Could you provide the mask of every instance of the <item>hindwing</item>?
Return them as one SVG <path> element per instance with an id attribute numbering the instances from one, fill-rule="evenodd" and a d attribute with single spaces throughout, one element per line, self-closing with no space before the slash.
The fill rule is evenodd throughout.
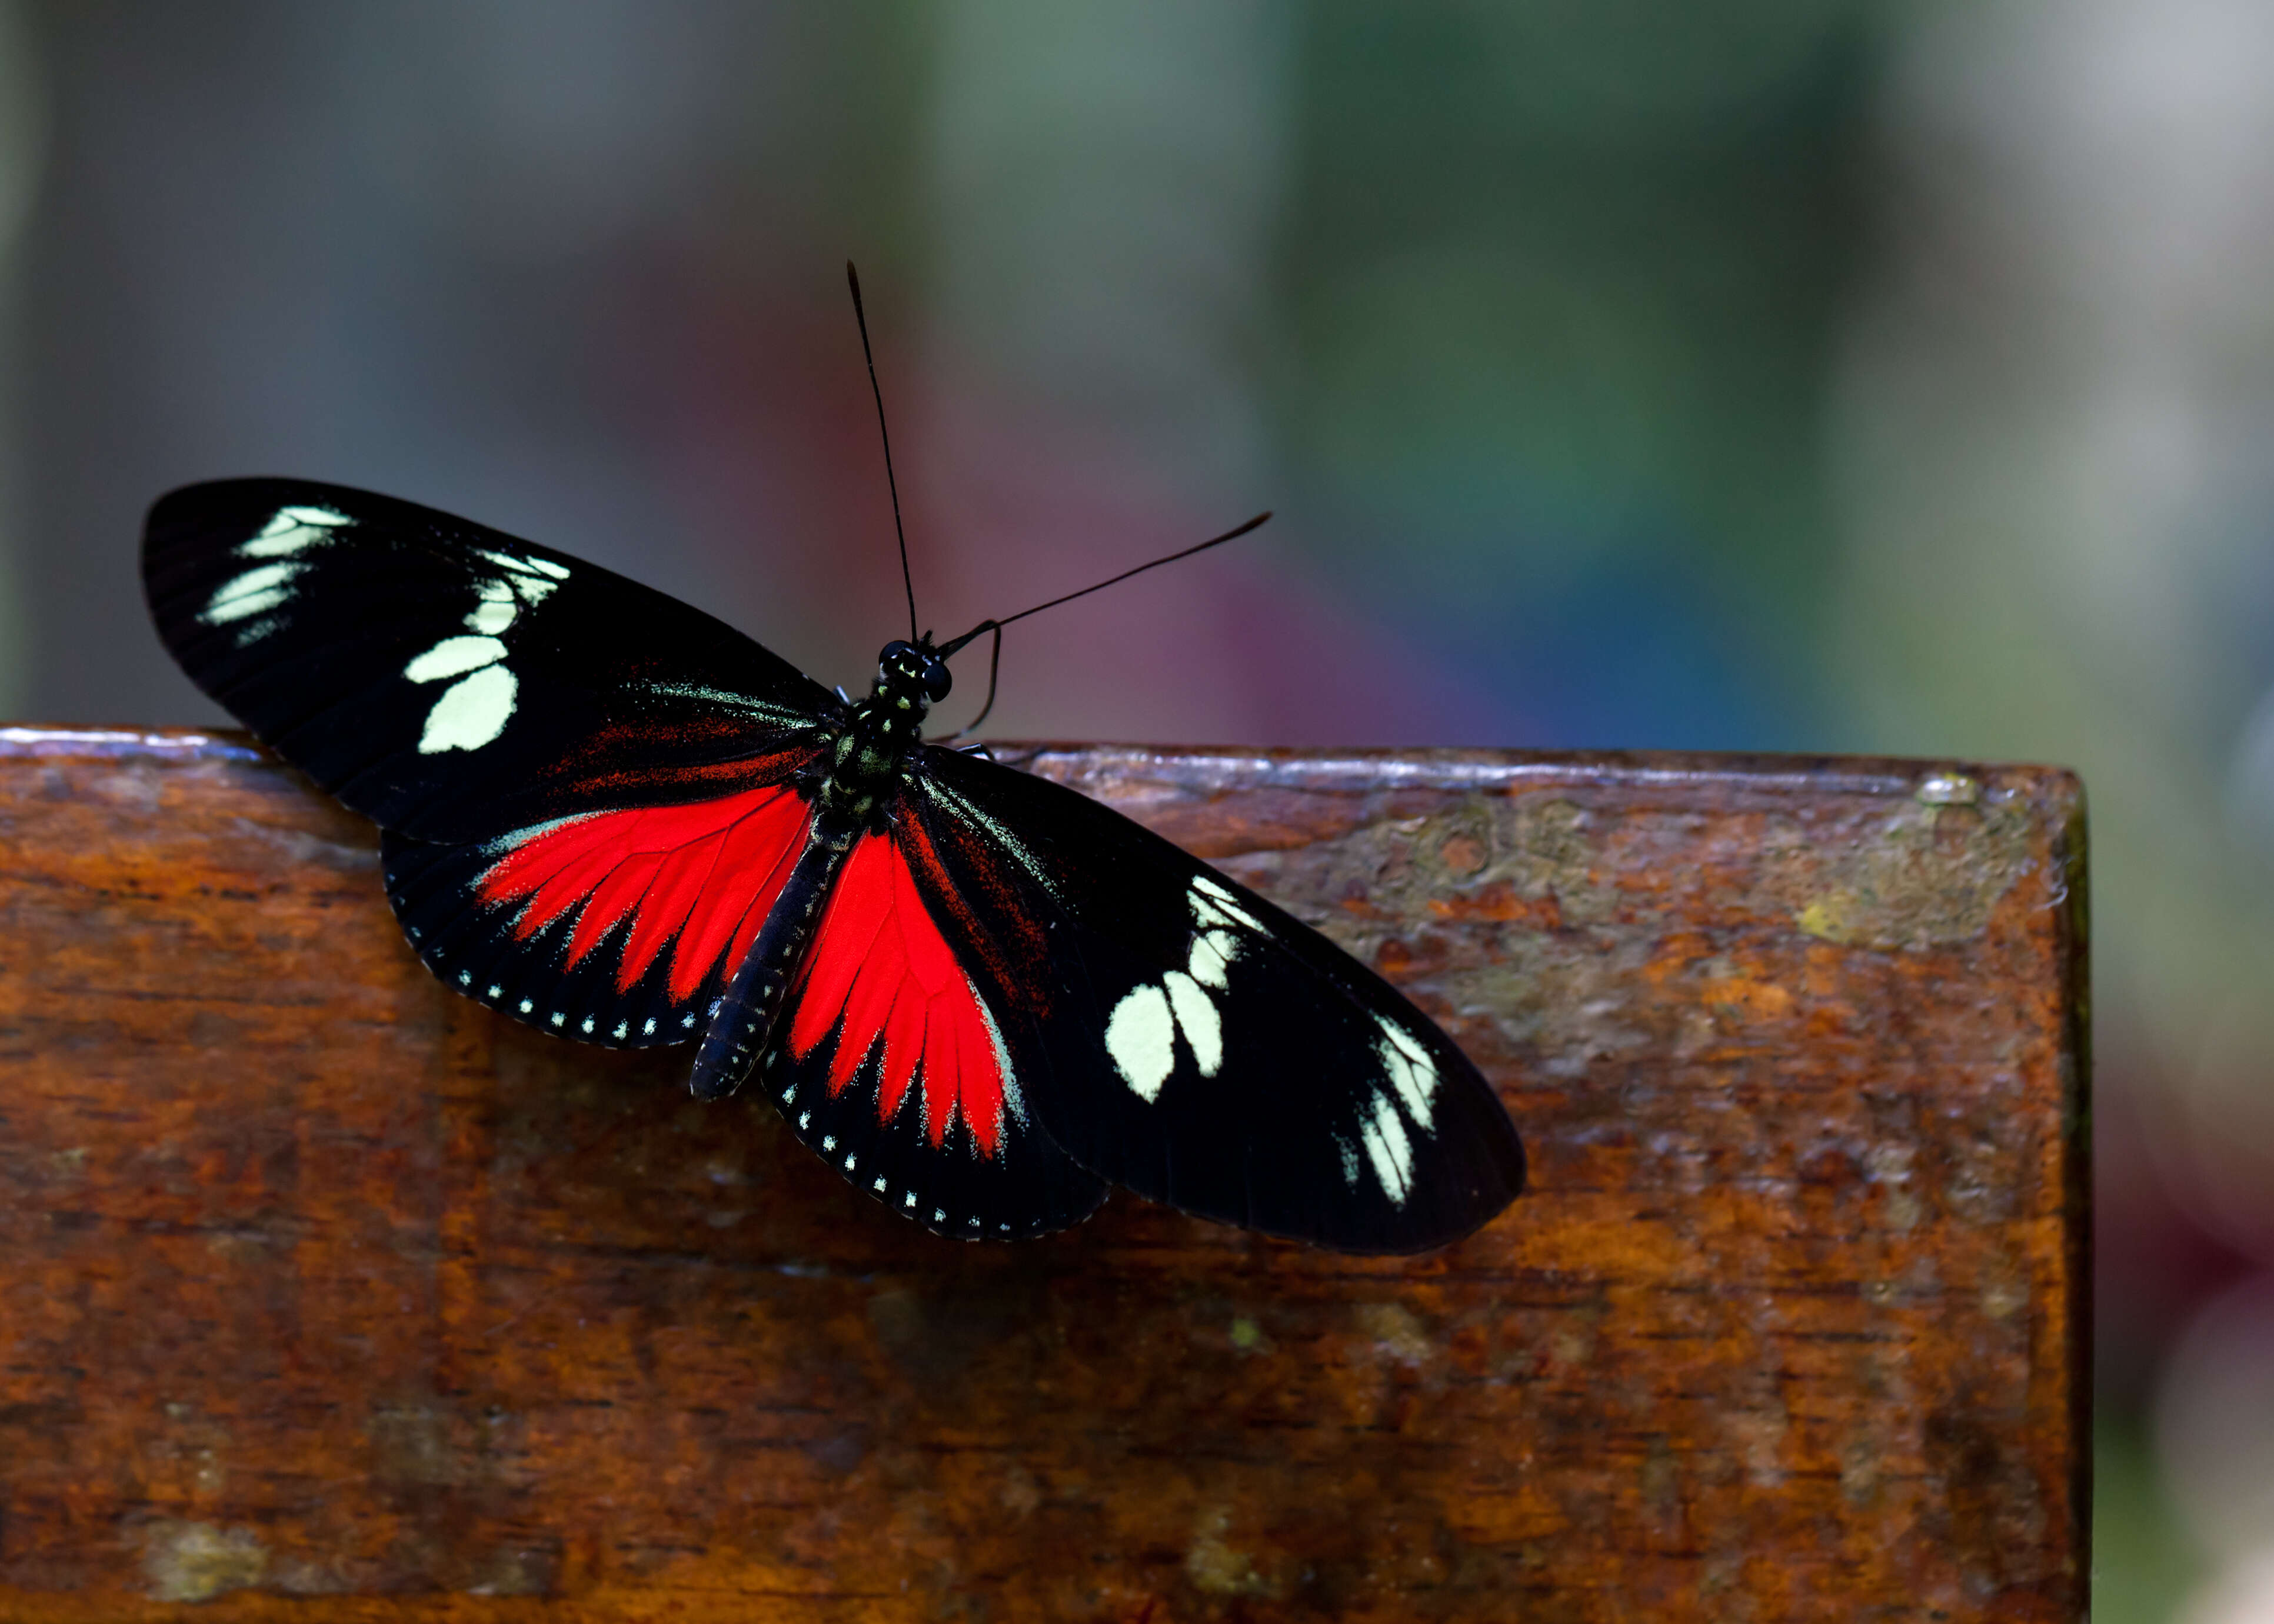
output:
<path id="1" fill-rule="evenodd" d="M 386 832 L 380 859 L 388 896 L 416 951 L 445 983 L 477 1001 L 557 1034 L 621 1048 L 687 1042 L 700 1035 L 712 1002 L 751 945 L 810 834 L 811 811 L 790 784 L 777 783 L 707 801 L 581 814 L 476 843 L 441 845 Z"/>
<path id="2" fill-rule="evenodd" d="M 762 1068 L 764 1085 L 797 1134 L 855 1184 L 893 1210 L 938 1233 L 966 1238 L 1019 1238 L 1063 1228 L 1089 1214 L 1104 1196 L 1103 1182 L 1066 1156 L 1035 1120 L 1025 1066 L 1006 1039 L 1003 993 L 949 939 L 915 876 L 927 863 L 921 830 L 904 820 L 893 833 L 867 835 L 855 844 L 823 910 Z"/>

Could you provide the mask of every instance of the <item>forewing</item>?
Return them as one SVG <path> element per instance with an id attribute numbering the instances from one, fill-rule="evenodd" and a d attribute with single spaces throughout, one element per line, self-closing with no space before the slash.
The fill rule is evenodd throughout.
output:
<path id="1" fill-rule="evenodd" d="M 350 806 L 388 829 L 422 839 L 462 845 L 602 808 L 711 798 L 780 779 L 798 764 L 811 731 L 841 708 L 836 697 L 756 643 L 698 610 L 597 567 L 411 503 L 343 487 L 292 480 L 248 478 L 189 486 L 164 497 L 150 513 L 143 552 L 144 586 L 162 637 L 189 675 L 261 739 Z"/>
<path id="2" fill-rule="evenodd" d="M 1406 1252 L 1439 1245 L 1472 1231 L 1505 1207 L 1524 1184 L 1524 1156 L 1516 1131 L 1489 1085 L 1437 1026 L 1374 974 L 1308 927 L 1118 814 L 1060 785 L 937 748 L 922 754 L 903 807 L 937 855 L 937 910 L 996 996 L 1011 1052 L 1027 1070 L 1026 1101 L 1035 1122 L 1081 1166 L 1148 1197 L 1202 1215 L 1352 1252 Z"/>
<path id="3" fill-rule="evenodd" d="M 477 843 L 442 845 L 384 833 L 380 858 L 388 894 L 415 950 L 439 978 L 462 994 L 554 1034 L 620 1048 L 686 1042 L 700 1035 L 711 1004 L 751 945 L 809 835 L 811 811 L 792 786 L 777 784 L 698 802 L 614 810 L 568 817 Z"/>
<path id="4" fill-rule="evenodd" d="M 1010 1240 L 1062 1229 L 1087 1215 L 1102 1199 L 1104 1187 L 1035 1127 L 1023 1076 L 1006 1044 L 993 993 L 947 938 L 915 879 L 922 854 L 907 849 L 906 834 L 866 834 L 853 846 L 824 908 L 764 1066 L 764 1084 L 799 1137 L 857 1186 L 897 1212 L 944 1236 Z"/>

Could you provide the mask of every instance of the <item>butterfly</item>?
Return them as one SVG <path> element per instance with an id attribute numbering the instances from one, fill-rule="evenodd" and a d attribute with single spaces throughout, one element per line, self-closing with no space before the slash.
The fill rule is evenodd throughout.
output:
<path id="1" fill-rule="evenodd" d="M 1525 1170 L 1518 1136 L 1490 1086 L 1434 1023 L 1320 934 L 1155 834 L 1070 788 L 921 737 L 929 709 L 950 693 L 949 645 L 922 637 L 886 643 L 869 696 L 850 702 L 705 613 L 588 562 L 410 502 L 330 485 L 266 477 L 195 485 L 164 496 L 149 514 L 141 567 L 159 635 L 191 678 L 278 754 L 378 827 L 387 896 L 416 954 L 451 989 L 546 1033 L 610 1047 L 695 1043 L 694 1093 L 718 1098 L 756 1079 L 799 1138 L 875 1199 L 940 1235 L 1030 1237 L 1081 1220 L 1115 1184 L 1191 1213 L 1342 1251 L 1404 1253 L 1472 1231 L 1517 1196 Z"/>
<path id="2" fill-rule="evenodd" d="M 928 710 L 951 692 L 950 658 L 992 630 L 989 710 L 1005 624 L 1247 532 L 1263 519 L 939 644 L 912 632 L 884 645 L 871 693 L 855 703 L 703 612 L 587 562 L 398 499 L 314 482 L 260 477 L 190 485 L 161 499 L 146 524 L 142 580 L 159 635 L 191 679 L 282 756 L 379 828 L 385 891 L 414 951 L 450 988 L 551 1034 L 615 1048 L 694 1043 L 693 1093 L 716 1099 L 757 1079 L 799 1139 L 877 1200 L 941 1236 L 1031 1237 L 1080 1222 L 1115 1184 L 1192 1214 L 1347 1252 L 1417 1252 L 1467 1235 L 1513 1201 L 1525 1177 L 1521 1140 L 1489 1084 L 1427 1017 L 1317 932 L 1152 832 L 1071 789 L 922 737 Z"/>

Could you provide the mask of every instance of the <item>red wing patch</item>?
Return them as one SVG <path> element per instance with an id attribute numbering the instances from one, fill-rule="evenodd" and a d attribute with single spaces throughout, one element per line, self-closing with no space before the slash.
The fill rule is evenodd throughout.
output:
<path id="1" fill-rule="evenodd" d="M 916 889 L 906 856 L 891 837 L 870 835 L 855 844 L 830 897 L 805 962 L 787 1044 L 794 1058 L 805 1061 L 832 1030 L 837 1034 L 826 1084 L 832 1096 L 841 1094 L 878 1045 L 878 1121 L 891 1123 L 914 1084 L 919 1084 L 923 1129 L 931 1147 L 939 1147 L 960 1115 L 982 1156 L 993 1158 L 1001 1146 L 1006 1110 L 1020 1111 L 1016 1086 L 994 1021 L 927 910 Z"/>
<path id="2" fill-rule="evenodd" d="M 674 1002 L 689 1000 L 723 957 L 746 955 L 804 845 L 810 808 L 789 786 L 772 785 L 712 801 L 587 815 L 543 827 L 518 840 L 478 881 L 479 896 L 489 904 L 521 904 L 512 933 L 523 941 L 566 914 L 576 914 L 565 964 L 573 967 L 629 918 L 630 921 L 615 978 L 620 992 L 635 983 L 670 946 L 668 990 Z"/>

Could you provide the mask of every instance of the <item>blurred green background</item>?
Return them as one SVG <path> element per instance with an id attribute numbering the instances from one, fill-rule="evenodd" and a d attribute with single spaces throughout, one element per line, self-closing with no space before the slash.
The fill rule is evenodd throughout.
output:
<path id="1" fill-rule="evenodd" d="M 895 427 L 925 620 L 946 634 L 1275 508 L 1255 541 L 1019 627 L 1006 643 L 1000 736 L 1877 751 L 2052 760 L 2081 770 L 2093 796 L 2098 1085 L 2099 1619 L 2274 1620 L 2274 10 L 2261 0 L 1980 0 L 1965 5 L 1668 0 L 758 5 L 632 0 L 0 4 L 0 714 L 64 724 L 217 721 L 146 631 L 132 567 L 141 509 L 177 482 L 279 471 L 384 488 L 588 555 L 716 609 L 828 680 L 860 684 L 898 612 L 888 508 L 840 264 L 861 261 Z"/>

